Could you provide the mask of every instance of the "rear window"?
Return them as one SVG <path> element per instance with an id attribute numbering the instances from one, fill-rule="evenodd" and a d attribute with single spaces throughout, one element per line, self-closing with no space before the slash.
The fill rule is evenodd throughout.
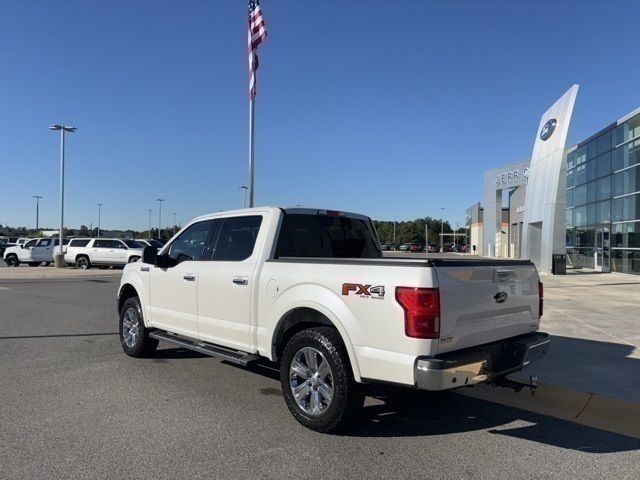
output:
<path id="1" fill-rule="evenodd" d="M 380 258 L 382 254 L 371 221 L 367 219 L 362 219 L 339 216 L 303 214 L 286 214 L 283 221 L 276 249 L 275 257 L 353 258 Z"/>
<path id="2" fill-rule="evenodd" d="M 83 247 L 87 246 L 90 240 L 88 239 L 74 239 L 69 243 L 69 247 Z"/>

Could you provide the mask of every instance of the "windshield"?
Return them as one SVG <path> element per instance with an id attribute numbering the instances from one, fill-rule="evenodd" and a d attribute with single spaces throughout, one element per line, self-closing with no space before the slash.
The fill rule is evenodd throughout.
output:
<path id="1" fill-rule="evenodd" d="M 144 248 L 144 246 L 138 242 L 134 240 L 124 240 L 124 243 L 130 248 L 136 248 L 140 249 Z"/>

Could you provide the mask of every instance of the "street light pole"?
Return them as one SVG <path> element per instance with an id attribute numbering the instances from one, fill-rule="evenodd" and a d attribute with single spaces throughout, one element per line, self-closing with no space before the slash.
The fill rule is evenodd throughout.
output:
<path id="1" fill-rule="evenodd" d="M 247 198 L 246 198 L 248 187 L 243 185 L 244 186 L 238 187 L 242 190 L 243 200 L 243 208 L 246 208 L 246 202 Z"/>
<path id="2" fill-rule="evenodd" d="M 158 238 L 161 239 L 161 214 L 162 202 L 166 201 L 164 200 L 166 199 L 161 199 L 159 198 L 155 200 L 159 203 L 159 215 L 158 234 Z"/>
<path id="3" fill-rule="evenodd" d="M 149 221 L 148 238 L 150 241 L 151 237 L 151 221 L 152 211 L 150 208 L 148 211 Z"/>
<path id="4" fill-rule="evenodd" d="M 44 197 L 37 195 L 33 195 L 33 198 L 36 198 L 36 236 L 39 229 L 39 200 Z"/>
<path id="5" fill-rule="evenodd" d="M 175 236 L 176 230 L 176 214 L 174 211 L 173 216 L 173 236 Z"/>
<path id="6" fill-rule="evenodd" d="M 101 203 L 97 203 L 98 209 L 98 226 L 97 237 L 100 238 L 101 234 L 100 235 L 101 225 L 101 207 L 104 205 Z"/>
<path id="7" fill-rule="evenodd" d="M 444 234 L 443 226 L 443 214 L 442 212 L 447 208 L 443 207 L 438 208 L 441 210 L 441 224 L 440 247 L 441 252 L 444 252 L 443 243 L 443 232 Z"/>
<path id="8" fill-rule="evenodd" d="M 77 131 L 76 127 L 57 124 L 48 126 L 50 130 L 60 131 L 60 219 L 59 242 L 59 253 L 54 255 L 54 260 L 56 268 L 64 268 L 65 264 L 64 259 L 63 246 L 64 212 L 64 179 L 65 157 L 65 133 L 70 132 L 71 133 Z"/>

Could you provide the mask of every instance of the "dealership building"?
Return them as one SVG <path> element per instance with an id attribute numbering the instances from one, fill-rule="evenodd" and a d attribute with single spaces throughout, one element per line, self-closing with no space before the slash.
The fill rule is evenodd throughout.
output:
<path id="1" fill-rule="evenodd" d="M 484 171 L 484 201 L 467 209 L 467 228 L 471 244 L 479 255 L 494 257 L 531 258 L 542 271 L 552 271 L 553 255 L 566 254 L 567 267 L 584 268 L 596 271 L 640 274 L 640 109 L 631 112 L 575 145 L 565 146 L 566 136 L 578 87 L 575 85 L 542 116 L 531 160 L 518 162 Z"/>

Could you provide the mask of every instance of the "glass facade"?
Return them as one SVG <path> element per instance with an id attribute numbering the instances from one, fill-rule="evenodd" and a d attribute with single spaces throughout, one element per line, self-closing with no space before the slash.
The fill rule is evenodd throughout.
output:
<path id="1" fill-rule="evenodd" d="M 623 273 L 640 274 L 640 113 L 627 120 L 612 126 L 577 146 L 567 154 L 567 199 L 566 222 L 568 263 L 576 266 Z"/>

